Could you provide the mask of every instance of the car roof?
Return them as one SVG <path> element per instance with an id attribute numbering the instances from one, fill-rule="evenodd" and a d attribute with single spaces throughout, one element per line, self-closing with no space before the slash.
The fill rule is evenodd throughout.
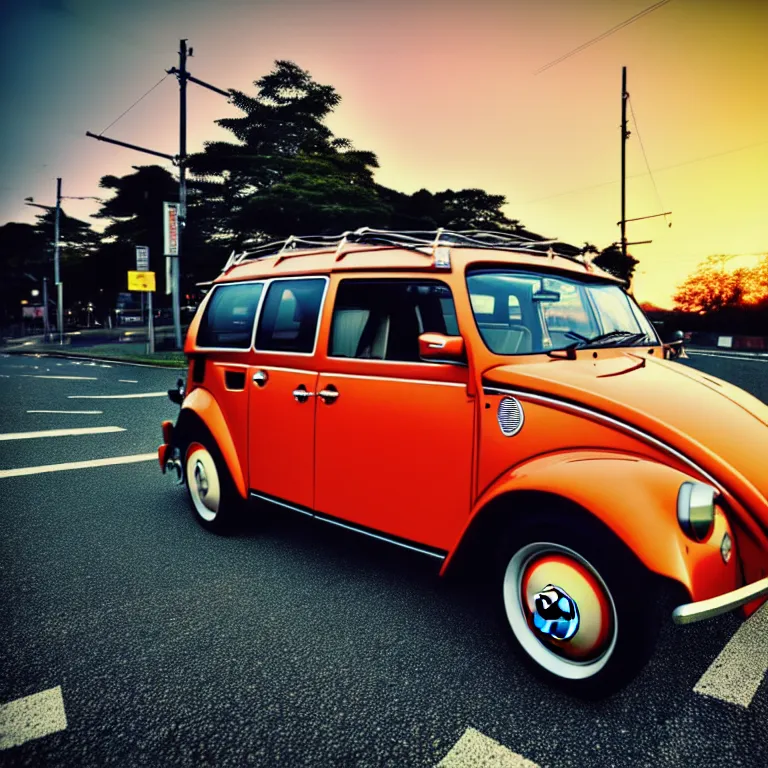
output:
<path id="1" fill-rule="evenodd" d="M 290 238 L 260 245 L 239 254 L 233 253 L 221 273 L 215 280 L 201 285 L 313 274 L 327 274 L 343 271 L 414 271 L 437 274 L 464 270 L 471 266 L 515 266 L 524 268 L 551 271 L 570 276 L 624 284 L 622 280 L 592 264 L 589 258 L 563 253 L 562 244 L 554 245 L 556 241 L 536 240 L 509 233 L 486 232 L 477 230 L 457 232 L 445 230 L 408 232 L 364 229 L 340 234 Z"/>

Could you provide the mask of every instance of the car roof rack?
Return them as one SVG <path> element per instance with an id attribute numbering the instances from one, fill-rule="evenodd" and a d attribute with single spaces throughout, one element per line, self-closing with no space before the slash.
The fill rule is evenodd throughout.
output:
<path id="1" fill-rule="evenodd" d="M 222 271 L 222 275 L 232 267 L 255 260 L 277 257 L 276 264 L 287 258 L 304 255 L 309 251 L 334 249 L 337 262 L 349 252 L 345 250 L 346 246 L 358 244 L 399 248 L 420 253 L 432 260 L 436 267 L 451 267 L 447 249 L 452 247 L 497 250 L 523 251 L 552 259 L 557 256 L 571 260 L 589 269 L 591 265 L 591 257 L 582 253 L 580 258 L 573 254 L 553 250 L 553 244 L 563 245 L 556 239 L 538 239 L 509 232 L 482 230 L 467 230 L 453 231 L 441 228 L 434 230 L 389 230 L 365 227 L 335 235 L 291 236 L 285 239 L 259 244 L 238 254 L 233 250 Z M 257 241 L 247 240 L 245 246 Z"/>

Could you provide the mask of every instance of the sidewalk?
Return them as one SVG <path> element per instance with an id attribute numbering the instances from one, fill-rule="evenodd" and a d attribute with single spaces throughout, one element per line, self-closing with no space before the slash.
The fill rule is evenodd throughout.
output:
<path id="1" fill-rule="evenodd" d="M 150 355 L 146 350 L 146 338 L 144 329 L 96 329 L 70 332 L 65 333 L 63 344 L 55 342 L 45 342 L 42 335 L 5 339 L 0 348 L 0 354 L 44 355 L 54 357 L 78 357 L 103 360 L 110 362 L 133 362 L 151 365 L 168 366 L 176 368 L 184 368 L 188 365 L 183 352 L 171 349 L 161 349 Z M 163 344 L 164 339 L 172 340 L 173 328 L 169 327 L 155 337 L 158 346 Z"/>

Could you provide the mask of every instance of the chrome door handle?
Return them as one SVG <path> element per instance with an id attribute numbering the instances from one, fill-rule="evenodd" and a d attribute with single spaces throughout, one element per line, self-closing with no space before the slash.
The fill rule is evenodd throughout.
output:
<path id="1" fill-rule="evenodd" d="M 301 385 L 293 390 L 292 394 L 295 400 L 300 403 L 304 403 L 308 401 L 310 397 L 314 396 L 316 394 L 307 390 L 304 386 L 305 385 Z"/>
<path id="2" fill-rule="evenodd" d="M 262 387 L 266 384 L 269 378 L 267 372 L 263 370 L 260 370 L 253 374 L 252 380 L 257 386 Z"/>
<path id="3" fill-rule="evenodd" d="M 324 403 L 328 404 L 332 404 L 336 401 L 339 396 L 339 393 L 333 385 L 329 385 L 328 387 L 323 389 L 316 394 L 322 399 Z"/>

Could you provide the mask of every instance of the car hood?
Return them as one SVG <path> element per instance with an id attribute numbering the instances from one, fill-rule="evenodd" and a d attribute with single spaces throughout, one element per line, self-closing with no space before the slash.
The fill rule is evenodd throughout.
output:
<path id="1" fill-rule="evenodd" d="M 493 368 L 484 373 L 483 384 L 545 396 L 598 412 L 643 432 L 682 454 L 714 478 L 728 494 L 732 494 L 757 517 L 764 530 L 768 528 L 768 473 L 765 466 L 768 453 L 768 405 L 735 386 L 677 363 L 652 358 L 648 355 L 617 350 L 601 351 L 595 360 L 590 351 L 580 351 L 575 360 L 549 358 L 540 362 L 518 362 Z"/>

